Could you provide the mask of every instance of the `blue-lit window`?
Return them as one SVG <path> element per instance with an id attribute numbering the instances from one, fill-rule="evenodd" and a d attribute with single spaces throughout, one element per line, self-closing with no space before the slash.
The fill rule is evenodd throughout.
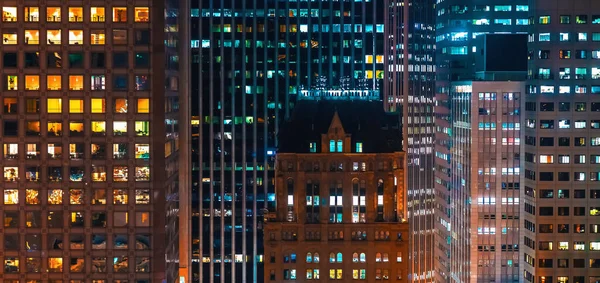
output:
<path id="1" fill-rule="evenodd" d="M 377 33 L 383 33 L 384 31 L 384 25 L 382 24 L 378 24 L 376 25 Z"/>
<path id="2" fill-rule="evenodd" d="M 527 5 L 516 5 L 516 11 L 529 11 L 529 6 Z"/>
<path id="3" fill-rule="evenodd" d="M 337 152 L 343 152 L 343 142 L 342 140 L 338 140 L 337 143 Z"/>
<path id="4" fill-rule="evenodd" d="M 316 146 L 317 148 L 316 142 L 310 142 L 309 145 L 309 150 L 311 153 L 315 153 L 316 151 Z"/>
<path id="5" fill-rule="evenodd" d="M 343 256 L 341 252 L 338 252 L 336 257 L 337 259 L 337 263 L 342 263 L 343 261 Z"/>
<path id="6" fill-rule="evenodd" d="M 511 19 L 495 19 L 494 22 L 494 24 L 505 25 L 511 25 L 512 23 Z"/>
<path id="7" fill-rule="evenodd" d="M 503 12 L 507 12 L 512 10 L 512 6 L 510 5 L 497 5 L 494 7 L 494 11 L 499 12 L 497 11 Z"/>
<path id="8" fill-rule="evenodd" d="M 202 40 L 202 44 L 201 47 L 204 48 L 210 48 L 210 40 Z"/>
<path id="9" fill-rule="evenodd" d="M 560 33 L 559 38 L 559 39 L 561 42 L 565 42 L 569 41 L 569 33 Z"/>
<path id="10" fill-rule="evenodd" d="M 336 146 L 336 144 L 335 140 L 330 140 L 329 151 L 330 152 L 335 152 L 336 148 L 335 144 Z"/>
<path id="11" fill-rule="evenodd" d="M 190 43 L 191 48 L 198 48 L 200 43 L 199 40 L 191 40 L 191 45 Z"/>
<path id="12" fill-rule="evenodd" d="M 600 33 L 592 33 L 592 41 L 600 41 Z"/>
<path id="13" fill-rule="evenodd" d="M 539 24 L 546 25 L 546 24 L 550 24 L 550 16 L 540 16 L 539 19 Z"/>
<path id="14" fill-rule="evenodd" d="M 356 152 L 358 153 L 362 153 L 363 151 L 363 143 L 361 142 L 357 142 L 356 145 Z"/>
<path id="15" fill-rule="evenodd" d="M 539 41 L 542 42 L 546 42 L 550 41 L 550 33 L 540 33 L 539 36 Z"/>
<path id="16" fill-rule="evenodd" d="M 473 25 L 488 25 L 490 24 L 490 20 L 488 19 L 473 19 L 472 22 Z"/>
<path id="17" fill-rule="evenodd" d="M 528 19 L 517 19 L 515 20 L 516 24 L 517 25 L 528 25 Z"/>
<path id="18" fill-rule="evenodd" d="M 468 51 L 468 50 L 467 46 L 454 46 L 450 47 L 450 54 L 453 55 L 467 55 Z"/>

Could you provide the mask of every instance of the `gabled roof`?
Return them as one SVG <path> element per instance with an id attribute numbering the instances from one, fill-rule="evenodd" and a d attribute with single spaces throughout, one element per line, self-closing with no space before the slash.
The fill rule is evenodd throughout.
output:
<path id="1" fill-rule="evenodd" d="M 363 142 L 363 153 L 380 153 L 402 151 L 402 138 L 399 114 L 386 113 L 381 102 L 375 101 L 332 101 L 322 100 L 320 101 L 298 101 L 290 118 L 281 125 L 279 135 L 279 145 L 278 152 L 297 153 L 309 153 L 309 142 L 316 142 L 320 153 L 321 134 L 327 133 L 337 111 L 337 113 L 346 134 L 351 134 L 352 146 L 357 142 Z"/>

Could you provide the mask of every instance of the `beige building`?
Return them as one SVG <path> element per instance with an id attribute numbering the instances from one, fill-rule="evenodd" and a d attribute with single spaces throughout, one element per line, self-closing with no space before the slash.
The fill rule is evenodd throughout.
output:
<path id="1" fill-rule="evenodd" d="M 405 212 L 404 179 L 404 154 L 390 142 L 392 137 L 382 132 L 400 132 L 390 124 L 379 127 L 375 121 L 386 121 L 384 117 L 371 113 L 380 104 L 367 102 L 363 110 L 350 111 L 347 104 L 334 104 L 334 109 L 341 108 L 344 119 L 325 102 L 299 104 L 286 132 L 280 134 L 281 144 L 276 163 L 276 212 L 269 214 L 269 219 L 265 226 L 264 242 L 265 254 L 265 282 L 286 282 L 290 280 L 311 280 L 347 282 L 353 280 L 372 282 L 379 280 L 406 280 L 408 272 L 408 224 L 402 219 Z M 303 115 L 311 116 L 309 108 L 319 114 L 313 117 L 313 125 Z M 298 152 L 288 152 L 299 146 L 306 149 Z M 304 128 L 295 121 L 304 121 Z M 331 121 L 328 128 L 326 121 Z"/>

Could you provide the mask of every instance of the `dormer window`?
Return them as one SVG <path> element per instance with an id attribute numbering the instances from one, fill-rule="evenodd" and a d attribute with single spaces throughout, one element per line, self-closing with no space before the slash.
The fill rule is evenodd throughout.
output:
<path id="1" fill-rule="evenodd" d="M 330 140 L 329 148 L 329 152 L 333 152 L 331 153 L 335 152 L 336 148 L 335 144 L 336 146 L 335 140 Z"/>
<path id="2" fill-rule="evenodd" d="M 337 143 L 337 152 L 341 152 L 339 153 L 343 152 L 343 142 L 342 140 L 338 140 Z"/>
<path id="3" fill-rule="evenodd" d="M 361 142 L 357 142 L 356 145 L 356 152 L 358 153 L 362 153 L 363 151 L 363 143 Z"/>
<path id="4" fill-rule="evenodd" d="M 317 151 L 316 146 L 317 148 L 316 142 L 310 142 L 309 145 L 309 152 L 312 153 L 316 153 L 316 149 Z"/>

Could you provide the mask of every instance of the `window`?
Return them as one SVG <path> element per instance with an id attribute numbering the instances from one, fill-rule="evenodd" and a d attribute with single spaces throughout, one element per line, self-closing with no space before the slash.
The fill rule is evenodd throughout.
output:
<path id="1" fill-rule="evenodd" d="M 561 42 L 565 42 L 569 41 L 569 33 L 559 33 L 559 39 Z"/>
<path id="2" fill-rule="evenodd" d="M 361 142 L 357 142 L 356 145 L 356 152 L 358 153 L 362 153 L 363 151 L 363 143 Z"/>
<path id="3" fill-rule="evenodd" d="M 550 16 L 539 16 L 539 24 L 546 25 L 546 24 L 550 24 Z"/>
<path id="4" fill-rule="evenodd" d="M 578 34 L 577 41 L 582 42 L 584 42 L 588 40 L 588 38 L 587 33 L 583 33 L 581 32 L 579 33 Z"/>
<path id="5" fill-rule="evenodd" d="M 126 135 L 127 131 L 127 122 L 125 121 L 114 121 L 113 124 L 113 134 L 116 136 Z"/>
<path id="6" fill-rule="evenodd" d="M 145 75 L 136 75 L 135 78 L 135 90 L 142 91 L 146 91 L 150 89 L 150 83 L 149 76 Z"/>
<path id="7" fill-rule="evenodd" d="M 135 130 L 136 136 L 149 136 L 150 127 L 149 126 L 149 121 L 135 121 Z"/>
<path id="8" fill-rule="evenodd" d="M 14 75 L 7 75 L 6 78 L 6 90 L 18 90 L 18 76 Z"/>
<path id="9" fill-rule="evenodd" d="M 138 98 L 137 101 L 137 113 L 150 113 L 150 103 L 148 98 Z M 316 143 L 311 143 L 314 144 L 314 152 L 316 152 Z"/>
<path id="10" fill-rule="evenodd" d="M 106 111 L 106 106 L 105 99 L 103 98 L 92 98 L 91 101 L 91 113 L 105 113 Z"/>
<path id="11" fill-rule="evenodd" d="M 39 44 L 39 39 L 40 35 L 39 34 L 39 30 L 25 30 L 24 39 L 25 37 L 25 44 L 31 45 L 35 45 Z"/>
<path id="12" fill-rule="evenodd" d="M 105 35 L 105 31 L 103 30 L 91 30 L 91 44 L 94 45 L 104 45 L 105 43 L 106 36 Z"/>
<path id="13" fill-rule="evenodd" d="M 84 109 L 84 103 L 82 99 L 70 99 L 69 102 L 69 113 L 83 113 Z"/>
<path id="14" fill-rule="evenodd" d="M 83 84 L 84 86 L 83 80 L 84 80 L 82 75 L 70 75 L 69 78 L 69 90 L 83 90 Z"/>
<path id="15" fill-rule="evenodd" d="M 69 44 L 72 45 L 82 45 L 83 43 L 83 31 L 81 30 L 69 30 Z"/>
<path id="16" fill-rule="evenodd" d="M 48 22 L 60 22 L 61 20 L 61 8 L 59 7 L 47 7 L 46 11 L 47 19 Z"/>
<path id="17" fill-rule="evenodd" d="M 336 143 L 335 140 L 330 140 L 329 143 L 329 152 L 335 152 L 336 150 L 336 146 L 335 148 Z"/>
<path id="18" fill-rule="evenodd" d="M 24 21 L 27 22 L 39 22 L 39 7 L 24 7 Z"/>
<path id="19" fill-rule="evenodd" d="M 148 68 L 150 65 L 150 58 L 149 53 L 145 52 L 136 52 L 135 55 L 135 60 L 134 64 L 135 68 Z"/>
<path id="20" fill-rule="evenodd" d="M 563 24 L 570 24 L 571 22 L 571 17 L 568 15 L 560 15 L 560 23 Z"/>
<path id="21" fill-rule="evenodd" d="M 127 38 L 127 30 L 123 29 L 113 29 L 112 32 L 112 44 L 119 45 L 126 45 L 128 41 Z"/>
<path id="22" fill-rule="evenodd" d="M 47 101 L 47 113 L 62 113 L 62 99 L 60 98 L 48 98 Z"/>
<path id="23" fill-rule="evenodd" d="M 17 20 L 17 7 L 2 7 L 2 21 L 5 22 L 16 22 Z"/>
<path id="24" fill-rule="evenodd" d="M 113 22 L 127 22 L 127 8 L 125 7 L 114 7 L 112 8 L 113 12 L 112 16 L 113 18 Z"/>
<path id="25" fill-rule="evenodd" d="M 26 75 L 25 78 L 25 89 L 28 90 L 39 90 L 40 84 L 39 76 L 37 75 Z"/>
<path id="26" fill-rule="evenodd" d="M 106 82 L 105 77 L 104 75 L 92 75 L 91 78 L 91 90 L 105 90 L 105 86 Z"/>
<path id="27" fill-rule="evenodd" d="M 106 132 L 106 122 L 104 121 L 91 121 L 91 127 L 92 135 L 97 136 L 104 136 Z"/>
<path id="28" fill-rule="evenodd" d="M 103 7 L 91 7 L 90 10 L 90 21 L 93 22 L 104 22 L 105 20 L 105 8 Z"/>
<path id="29" fill-rule="evenodd" d="M 47 89 L 52 91 L 61 90 L 61 76 L 59 75 L 48 75 L 47 78 Z"/>
<path id="30" fill-rule="evenodd" d="M 47 30 L 47 43 L 50 45 L 60 45 L 61 43 L 61 30 Z"/>
<path id="31" fill-rule="evenodd" d="M 148 22 L 149 20 L 149 8 L 147 7 L 135 7 L 134 10 L 134 18 L 135 22 Z"/>
<path id="32" fill-rule="evenodd" d="M 586 24 L 588 19 L 588 16 L 586 15 L 578 15 L 574 18 L 576 18 L 576 24 Z"/>
<path id="33" fill-rule="evenodd" d="M 124 91 L 128 90 L 128 76 L 126 75 L 113 75 L 113 90 L 118 91 Z"/>
<path id="34" fill-rule="evenodd" d="M 337 143 L 337 152 L 343 152 L 343 142 L 342 140 L 338 140 Z"/>

